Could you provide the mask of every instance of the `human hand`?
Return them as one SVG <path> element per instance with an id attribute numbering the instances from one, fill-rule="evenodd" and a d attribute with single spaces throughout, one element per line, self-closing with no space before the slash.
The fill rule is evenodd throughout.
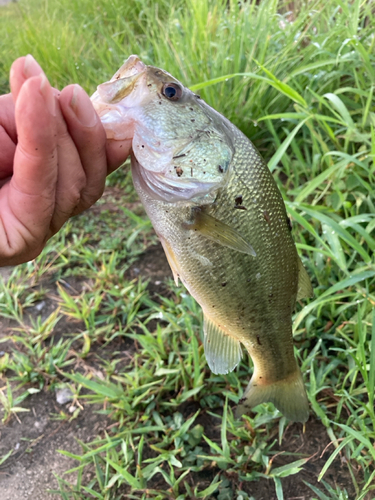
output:
<path id="1" fill-rule="evenodd" d="M 13 63 L 10 74 L 11 94 L 0 96 L 0 266 L 18 264 L 35 258 L 42 250 L 47 240 L 61 228 L 68 218 L 81 212 L 93 204 L 103 193 L 106 175 L 122 164 L 130 153 L 131 139 L 123 141 L 107 141 L 103 127 L 87 95 L 79 85 L 69 85 L 60 92 L 52 88 L 39 65 L 30 55 L 18 59 Z"/>

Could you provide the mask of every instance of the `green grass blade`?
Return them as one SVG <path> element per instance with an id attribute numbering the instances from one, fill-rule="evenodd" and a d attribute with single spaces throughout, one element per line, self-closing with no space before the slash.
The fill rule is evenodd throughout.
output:
<path id="1" fill-rule="evenodd" d="M 288 135 L 277 150 L 268 163 L 268 167 L 271 172 L 275 169 L 277 165 L 283 156 L 293 140 L 296 136 L 299 131 L 303 126 L 310 118 L 309 115 L 297 125 Z"/>
<path id="2" fill-rule="evenodd" d="M 372 312 L 372 329 L 370 349 L 370 366 L 369 373 L 368 390 L 369 404 L 372 409 L 374 406 L 374 402 L 375 380 L 375 307 Z"/>

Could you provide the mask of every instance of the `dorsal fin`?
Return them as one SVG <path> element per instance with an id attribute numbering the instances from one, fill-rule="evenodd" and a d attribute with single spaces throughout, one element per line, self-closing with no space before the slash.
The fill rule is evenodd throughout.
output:
<path id="1" fill-rule="evenodd" d="M 240 342 L 225 332 L 215 323 L 205 315 L 204 318 L 204 347 L 206 359 L 211 370 L 214 374 L 226 374 L 234 370 L 239 363 L 242 357 L 242 351 L 240 346 Z"/>

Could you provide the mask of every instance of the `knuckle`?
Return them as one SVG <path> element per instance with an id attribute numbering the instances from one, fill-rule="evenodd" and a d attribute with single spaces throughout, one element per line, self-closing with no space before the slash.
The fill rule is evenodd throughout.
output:
<path id="1" fill-rule="evenodd" d="M 82 191 L 81 196 L 80 203 L 76 205 L 74 215 L 76 215 L 89 208 L 96 203 L 96 202 L 102 195 L 104 191 L 104 186 L 99 188 L 93 189 L 86 189 Z"/>

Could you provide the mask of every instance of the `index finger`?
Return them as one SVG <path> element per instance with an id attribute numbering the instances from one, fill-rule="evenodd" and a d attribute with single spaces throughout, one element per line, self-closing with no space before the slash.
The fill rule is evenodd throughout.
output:
<path id="1" fill-rule="evenodd" d="M 15 116 L 18 134 L 18 142 L 14 160 L 14 171 L 11 180 L 0 190 L 0 211 L 3 228 L 6 234 L 8 245 L 8 253 L 16 256 L 14 263 L 22 262 L 35 257 L 41 250 L 46 240 L 50 235 L 49 225 L 54 211 L 57 176 L 56 134 L 55 127 L 55 99 L 52 89 L 44 75 L 28 79 L 22 86 L 16 103 Z"/>
<path id="2" fill-rule="evenodd" d="M 56 110 L 56 99 L 53 94 L 52 89 L 45 75 L 42 75 L 28 79 L 21 88 L 15 107 L 15 117 L 18 134 L 18 141 L 14 163 L 14 173 L 11 181 L 12 187 L 20 192 L 33 196 L 40 196 L 51 190 L 55 185 L 57 171 L 56 167 L 57 161 L 55 152 L 56 146 L 56 128 L 55 124 Z"/>
<path id="3" fill-rule="evenodd" d="M 40 66 L 30 53 L 29 55 L 20 57 L 14 61 L 11 67 L 10 72 L 10 82 L 11 92 L 15 103 L 16 102 L 20 91 L 23 85 L 26 80 L 32 77 L 38 76 L 44 73 Z"/>

